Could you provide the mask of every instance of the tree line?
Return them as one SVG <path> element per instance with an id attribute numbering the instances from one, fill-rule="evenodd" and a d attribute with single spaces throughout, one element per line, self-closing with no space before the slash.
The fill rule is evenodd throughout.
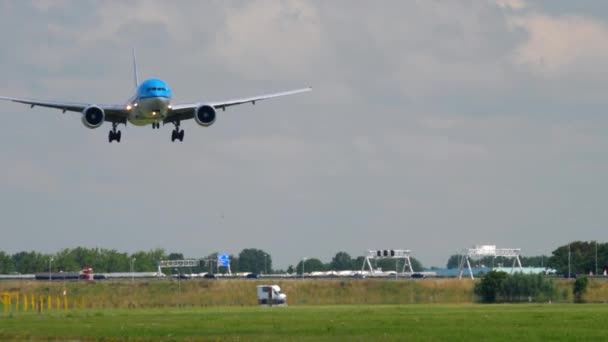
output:
<path id="1" fill-rule="evenodd" d="M 182 253 L 174 252 L 169 253 L 161 248 L 131 253 L 121 252 L 114 249 L 77 247 L 71 249 L 67 248 L 53 254 L 45 254 L 32 251 L 9 254 L 0 250 L 0 274 L 20 273 L 27 274 L 50 271 L 77 271 L 85 267 L 92 267 L 96 273 L 115 272 L 130 272 L 132 267 L 135 272 L 153 272 L 157 270 L 157 261 L 162 260 L 175 260 L 186 259 Z M 593 241 L 577 241 L 557 247 L 550 256 L 519 256 L 523 267 L 546 267 L 556 269 L 560 274 L 568 272 L 568 259 L 570 259 L 570 272 L 578 274 L 601 273 L 608 268 L 608 243 L 601 243 Z M 289 266 L 286 270 L 274 269 L 272 256 L 262 249 L 247 248 L 235 255 L 230 255 L 231 272 L 278 273 L 295 273 L 325 271 L 360 270 L 364 264 L 365 256 L 352 257 L 346 252 L 338 252 L 328 263 L 316 258 L 301 259 L 297 264 Z M 184 270 L 164 270 L 165 273 L 184 272 L 200 273 L 205 272 L 218 272 L 216 260 L 218 253 L 213 253 L 206 256 L 193 258 L 201 260 L 200 265 Z M 508 267 L 512 265 L 513 259 L 498 257 L 486 257 L 478 260 L 473 260 L 473 266 L 497 267 L 502 265 Z M 403 259 L 373 259 L 373 267 L 387 271 L 403 269 Z M 447 268 L 458 268 L 461 255 L 452 255 L 447 262 Z M 414 272 L 418 272 L 424 269 L 422 263 L 415 258 L 410 257 Z M 220 266 L 219 273 L 225 273 L 228 269 Z"/>
<path id="2" fill-rule="evenodd" d="M 14 273 L 27 274 L 43 272 L 57 272 L 62 271 L 69 272 L 78 271 L 86 267 L 92 267 L 95 273 L 118 272 L 156 272 L 159 260 L 179 260 L 188 259 L 181 253 L 175 252 L 169 253 L 160 248 L 132 253 L 120 252 L 114 249 L 77 247 L 71 249 L 67 248 L 53 254 L 44 254 L 33 251 L 27 252 L 23 251 L 11 255 L 0 250 L 0 274 L 7 274 Z M 324 263 L 319 259 L 311 258 L 290 266 L 285 270 L 274 269 L 272 256 L 264 250 L 252 248 L 242 249 L 238 255 L 229 255 L 231 272 L 276 273 L 294 273 L 324 271 L 358 270 L 363 267 L 364 257 L 352 258 L 347 252 L 338 252 L 330 262 Z M 206 272 L 217 273 L 227 273 L 227 267 L 218 267 L 217 262 L 218 253 L 213 253 L 203 257 L 191 258 L 200 260 L 199 266 L 184 269 L 162 270 L 166 273 L 201 273 Z M 401 270 L 403 266 L 403 260 L 385 259 L 373 261 L 373 267 L 385 270 Z M 420 271 L 424 268 L 418 260 L 411 258 L 412 266 L 415 271 Z"/>
<path id="3" fill-rule="evenodd" d="M 0 274 L 9 274 L 14 273 L 27 274 L 43 272 L 58 272 L 62 271 L 69 272 L 78 271 L 86 267 L 92 267 L 95 273 L 118 272 L 153 272 L 157 270 L 159 260 L 181 260 L 186 259 L 182 253 L 173 252 L 168 254 L 164 249 L 160 248 L 132 253 L 121 252 L 113 249 L 77 247 L 72 249 L 67 248 L 53 254 L 45 254 L 32 251 L 28 252 L 22 251 L 11 255 L 0 250 Z M 272 270 L 272 257 L 266 252 L 256 249 L 244 249 L 237 256 L 230 255 L 232 272 L 263 272 Z M 186 270 L 162 270 L 167 273 L 182 272 L 199 273 L 211 271 L 215 273 L 217 269 L 217 252 L 204 257 L 192 258 L 201 260 L 199 266 L 190 268 Z"/>

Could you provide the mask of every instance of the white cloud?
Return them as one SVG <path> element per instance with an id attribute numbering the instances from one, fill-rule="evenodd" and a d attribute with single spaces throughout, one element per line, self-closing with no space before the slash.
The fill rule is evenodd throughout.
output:
<path id="1" fill-rule="evenodd" d="M 521 10 L 527 7 L 526 1 L 524 0 L 496 0 L 497 5 L 501 6 L 499 7 L 507 8 L 515 10 Z"/>
<path id="2" fill-rule="evenodd" d="M 528 67 L 534 72 L 546 76 L 562 76 L 584 72 L 587 77 L 597 73 L 598 68 L 607 67 L 608 51 L 608 27 L 605 23 L 589 18 L 577 16 L 561 16 L 557 17 L 537 14 L 513 18 L 513 24 L 518 27 L 524 28 L 528 34 L 529 38 L 515 53 L 515 61 Z"/>
<path id="3" fill-rule="evenodd" d="M 245 73 L 248 77 L 264 78 L 277 74 L 287 75 L 293 77 L 301 77 L 312 72 L 312 66 L 321 62 L 325 46 L 323 39 L 323 27 L 316 9 L 311 3 L 304 1 L 291 0 L 287 1 L 270 1 L 262 0 L 247 2 L 244 6 L 231 8 L 221 29 L 216 37 L 212 51 L 220 61 L 235 72 Z"/>

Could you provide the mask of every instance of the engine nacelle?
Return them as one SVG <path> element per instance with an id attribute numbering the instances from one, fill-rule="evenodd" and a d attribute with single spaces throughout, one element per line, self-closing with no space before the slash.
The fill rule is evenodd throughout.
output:
<path id="1" fill-rule="evenodd" d="M 85 127 L 92 129 L 97 128 L 101 126 L 105 120 L 105 113 L 103 109 L 99 107 L 95 106 L 89 106 L 83 110 L 82 115 L 83 113 L 81 120 Z"/>
<path id="2" fill-rule="evenodd" d="M 216 118 L 216 112 L 215 108 L 209 105 L 201 105 L 195 109 L 194 116 L 195 121 L 200 125 L 206 127 L 210 126 L 215 122 Z"/>

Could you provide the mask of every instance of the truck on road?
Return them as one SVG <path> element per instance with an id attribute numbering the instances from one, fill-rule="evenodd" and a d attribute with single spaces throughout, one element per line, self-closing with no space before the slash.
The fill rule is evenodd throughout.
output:
<path id="1" fill-rule="evenodd" d="M 264 306 L 282 305 L 283 306 L 287 305 L 287 298 L 286 294 L 282 293 L 280 287 L 277 285 L 258 285 L 257 290 L 258 304 Z"/>

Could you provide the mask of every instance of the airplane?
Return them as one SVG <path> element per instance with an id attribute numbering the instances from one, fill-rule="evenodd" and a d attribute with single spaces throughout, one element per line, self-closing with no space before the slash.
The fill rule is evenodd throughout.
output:
<path id="1" fill-rule="evenodd" d="M 152 129 L 159 129 L 161 124 L 172 124 L 176 127 L 172 132 L 171 141 L 179 140 L 181 142 L 184 138 L 184 130 L 180 130 L 181 121 L 192 119 L 201 126 L 206 127 L 210 126 L 215 122 L 218 108 L 225 112 L 226 107 L 249 103 L 254 105 L 257 101 L 312 91 L 311 87 L 269 94 L 223 101 L 198 102 L 175 104 L 171 102 L 172 92 L 166 82 L 157 78 L 146 79 L 140 85 L 138 77 L 135 49 L 133 49 L 133 79 L 135 87 L 135 93 L 124 104 L 118 105 L 111 104 L 77 103 L 8 97 L 0 96 L 0 100 L 5 100 L 30 105 L 32 109 L 36 106 L 59 109 L 64 113 L 68 111 L 82 113 L 81 121 L 85 127 L 92 129 L 99 128 L 105 121 L 113 124 L 108 136 L 109 143 L 121 141 L 121 131 L 117 129 L 119 124 L 127 125 L 127 121 L 136 126 L 152 125 Z"/>

